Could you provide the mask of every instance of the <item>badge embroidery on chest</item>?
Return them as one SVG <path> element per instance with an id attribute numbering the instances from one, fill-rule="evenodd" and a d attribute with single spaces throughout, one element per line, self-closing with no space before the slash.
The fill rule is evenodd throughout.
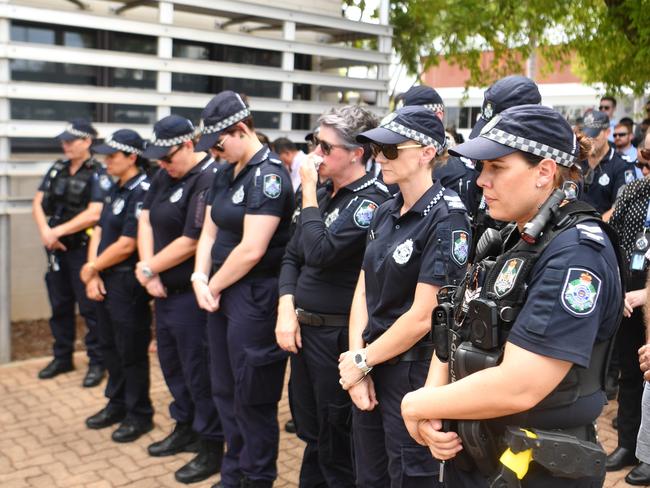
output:
<path id="1" fill-rule="evenodd" d="M 517 277 L 523 265 L 523 260 L 518 258 L 514 258 L 507 261 L 503 266 L 494 284 L 494 290 L 497 296 L 500 298 L 504 296 L 511 291 L 515 283 Z"/>
<path id="2" fill-rule="evenodd" d="M 101 188 L 105 191 L 109 190 L 111 187 L 111 183 L 112 183 L 110 179 L 107 175 L 101 175 L 99 178 L 99 183 Z"/>
<path id="3" fill-rule="evenodd" d="M 274 199 L 279 197 L 281 193 L 281 188 L 282 180 L 280 176 L 276 174 L 269 174 L 264 176 L 263 185 L 263 193 L 268 197 Z"/>
<path id="4" fill-rule="evenodd" d="M 610 183 L 610 179 L 608 175 L 606 174 L 602 174 L 604 175 L 601 175 L 598 181 L 598 183 L 602 186 L 606 186 Z"/>
<path id="5" fill-rule="evenodd" d="M 232 196 L 231 200 L 232 200 L 233 204 L 237 205 L 243 202 L 245 195 L 244 189 L 242 184 L 238 189 Z"/>
<path id="6" fill-rule="evenodd" d="M 181 198 L 183 194 L 183 188 L 179 188 L 170 196 L 169 200 L 171 203 L 175 203 L 179 201 Z"/>
<path id="7" fill-rule="evenodd" d="M 593 273 L 583 268 L 569 268 L 563 289 L 561 293 L 561 301 L 566 310 L 573 314 L 581 316 L 589 315 L 594 309 L 596 305 L 601 285 L 601 280 Z"/>
<path id="8" fill-rule="evenodd" d="M 353 216 L 355 224 L 359 227 L 364 229 L 368 228 L 371 222 L 375 212 L 378 207 L 376 203 L 368 199 L 364 199 L 355 212 Z"/>
<path id="9" fill-rule="evenodd" d="M 334 221 L 338 218 L 339 214 L 339 209 L 337 208 L 335 209 L 329 213 L 325 219 L 324 223 L 327 228 L 329 228 Z"/>
<path id="10" fill-rule="evenodd" d="M 457 230 L 452 232 L 452 258 L 458 265 L 463 266 L 467 263 L 469 248 L 469 237 L 467 232 L 463 230 Z"/>
<path id="11" fill-rule="evenodd" d="M 113 202 L 112 207 L 112 211 L 114 215 L 119 215 L 123 210 L 125 205 L 125 201 L 121 198 L 118 198 Z"/>
<path id="12" fill-rule="evenodd" d="M 408 239 L 398 246 L 393 253 L 393 257 L 394 261 L 398 264 L 406 264 L 410 260 L 413 250 L 413 243 L 412 239 Z"/>

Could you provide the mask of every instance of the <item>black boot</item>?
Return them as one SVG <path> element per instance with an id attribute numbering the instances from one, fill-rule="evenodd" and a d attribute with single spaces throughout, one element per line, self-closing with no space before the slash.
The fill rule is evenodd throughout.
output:
<path id="1" fill-rule="evenodd" d="M 172 432 L 167 437 L 160 441 L 153 443 L 148 448 L 149 455 L 157 457 L 168 456 L 185 451 L 187 447 L 193 444 L 197 439 L 197 435 L 192 429 L 190 424 L 177 422 Z"/>
<path id="2" fill-rule="evenodd" d="M 40 379 L 50 379 L 60 374 L 72 371 L 74 367 L 71 359 L 67 360 L 55 358 L 44 368 L 37 374 Z"/>
<path id="3" fill-rule="evenodd" d="M 606 465 L 606 471 L 617 471 L 623 469 L 624 467 L 637 465 L 638 463 L 634 450 L 618 446 L 611 454 L 607 456 Z"/>
<path id="4" fill-rule="evenodd" d="M 97 364 L 90 365 L 84 378 L 81 386 L 88 388 L 96 386 L 100 384 L 105 374 L 105 369 L 103 365 Z"/>
<path id="5" fill-rule="evenodd" d="M 200 449 L 197 455 L 185 465 L 175 472 L 175 476 L 176 480 L 182 483 L 192 483 L 202 481 L 219 472 L 221 467 L 223 455 L 224 445 L 223 441 L 217 441 L 201 439 Z"/>

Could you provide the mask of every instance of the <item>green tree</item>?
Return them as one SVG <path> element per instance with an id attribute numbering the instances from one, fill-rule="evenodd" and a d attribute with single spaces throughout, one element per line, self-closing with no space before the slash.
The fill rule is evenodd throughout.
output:
<path id="1" fill-rule="evenodd" d="M 471 72 L 467 85 L 485 86 L 505 74 L 520 72 L 531 54 L 536 53 L 549 62 L 549 66 L 539 66 L 542 72 L 550 70 L 550 62 L 572 63 L 572 68 L 588 83 L 603 83 L 608 91 L 615 93 L 628 87 L 636 94 L 641 94 L 650 87 L 650 0 L 391 0 L 391 22 L 394 27 L 394 48 L 411 73 L 416 73 L 438 63 L 440 57 Z M 482 56 L 484 51 L 494 51 L 494 57 L 486 63 Z"/>

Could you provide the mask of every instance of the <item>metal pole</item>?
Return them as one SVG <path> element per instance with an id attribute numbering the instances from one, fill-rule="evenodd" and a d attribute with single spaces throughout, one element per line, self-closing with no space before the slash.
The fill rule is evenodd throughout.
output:
<path id="1" fill-rule="evenodd" d="M 0 186 L 0 364 L 9 362 L 11 358 L 11 242 L 11 224 L 9 212 L 9 197 L 10 189 L 9 174 L 6 169 L 10 154 L 8 137 L 1 137 L 0 142 Z M 0 19 L 0 43 L 7 44 L 10 39 L 9 33 L 10 27 L 8 19 Z M 0 84 L 7 84 L 9 80 L 9 65 L 8 58 L 0 59 Z M 0 98 L 0 121 L 9 121 L 9 102 L 7 98 Z"/>

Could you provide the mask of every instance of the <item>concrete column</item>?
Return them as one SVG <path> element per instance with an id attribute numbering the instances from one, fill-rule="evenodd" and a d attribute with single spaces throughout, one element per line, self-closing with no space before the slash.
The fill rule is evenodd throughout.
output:
<path id="1" fill-rule="evenodd" d="M 289 41 L 294 41 L 295 39 L 296 26 L 295 22 L 285 21 L 283 25 L 283 39 Z M 293 82 L 283 82 L 281 86 L 281 101 L 289 101 L 289 102 L 293 100 Z M 282 70 L 293 71 L 294 69 L 294 52 L 283 52 L 282 57 Z M 292 127 L 292 112 L 282 112 L 280 122 L 280 131 L 291 131 Z"/>
<path id="2" fill-rule="evenodd" d="M 11 358 L 11 251 L 10 244 L 11 240 L 10 231 L 11 227 L 10 216 L 8 212 L 10 187 L 9 175 L 7 171 L 10 154 L 9 137 L 0 137 L 0 364 L 9 362 Z M 6 85 L 10 80 L 9 60 L 5 58 L 0 58 L 0 85 Z M 10 21 L 4 17 L 0 22 L 0 43 L 7 44 L 10 40 Z M 0 122 L 8 122 L 10 118 L 10 110 L 8 97 L 0 98 Z"/>
<path id="3" fill-rule="evenodd" d="M 390 0 L 381 0 L 379 8 L 379 20 L 381 25 L 389 25 L 389 18 Z M 379 36 L 378 43 L 378 51 L 382 53 L 391 54 L 392 50 L 392 38 L 389 36 Z M 387 84 L 390 77 L 390 64 L 382 64 L 378 66 L 377 74 L 378 80 L 385 80 Z M 384 90 L 377 93 L 376 104 L 380 107 L 388 107 L 389 102 L 388 87 Z"/>
<path id="4" fill-rule="evenodd" d="M 171 60 L 173 51 L 173 40 L 171 37 L 161 36 L 158 39 L 158 58 Z M 174 10 L 173 3 L 162 1 L 159 4 L 159 23 L 173 25 Z M 159 71 L 157 77 L 157 91 L 160 93 L 171 93 L 172 89 L 172 73 L 169 71 Z M 157 119 L 160 119 L 170 114 L 171 111 L 169 106 L 157 106 Z"/>

